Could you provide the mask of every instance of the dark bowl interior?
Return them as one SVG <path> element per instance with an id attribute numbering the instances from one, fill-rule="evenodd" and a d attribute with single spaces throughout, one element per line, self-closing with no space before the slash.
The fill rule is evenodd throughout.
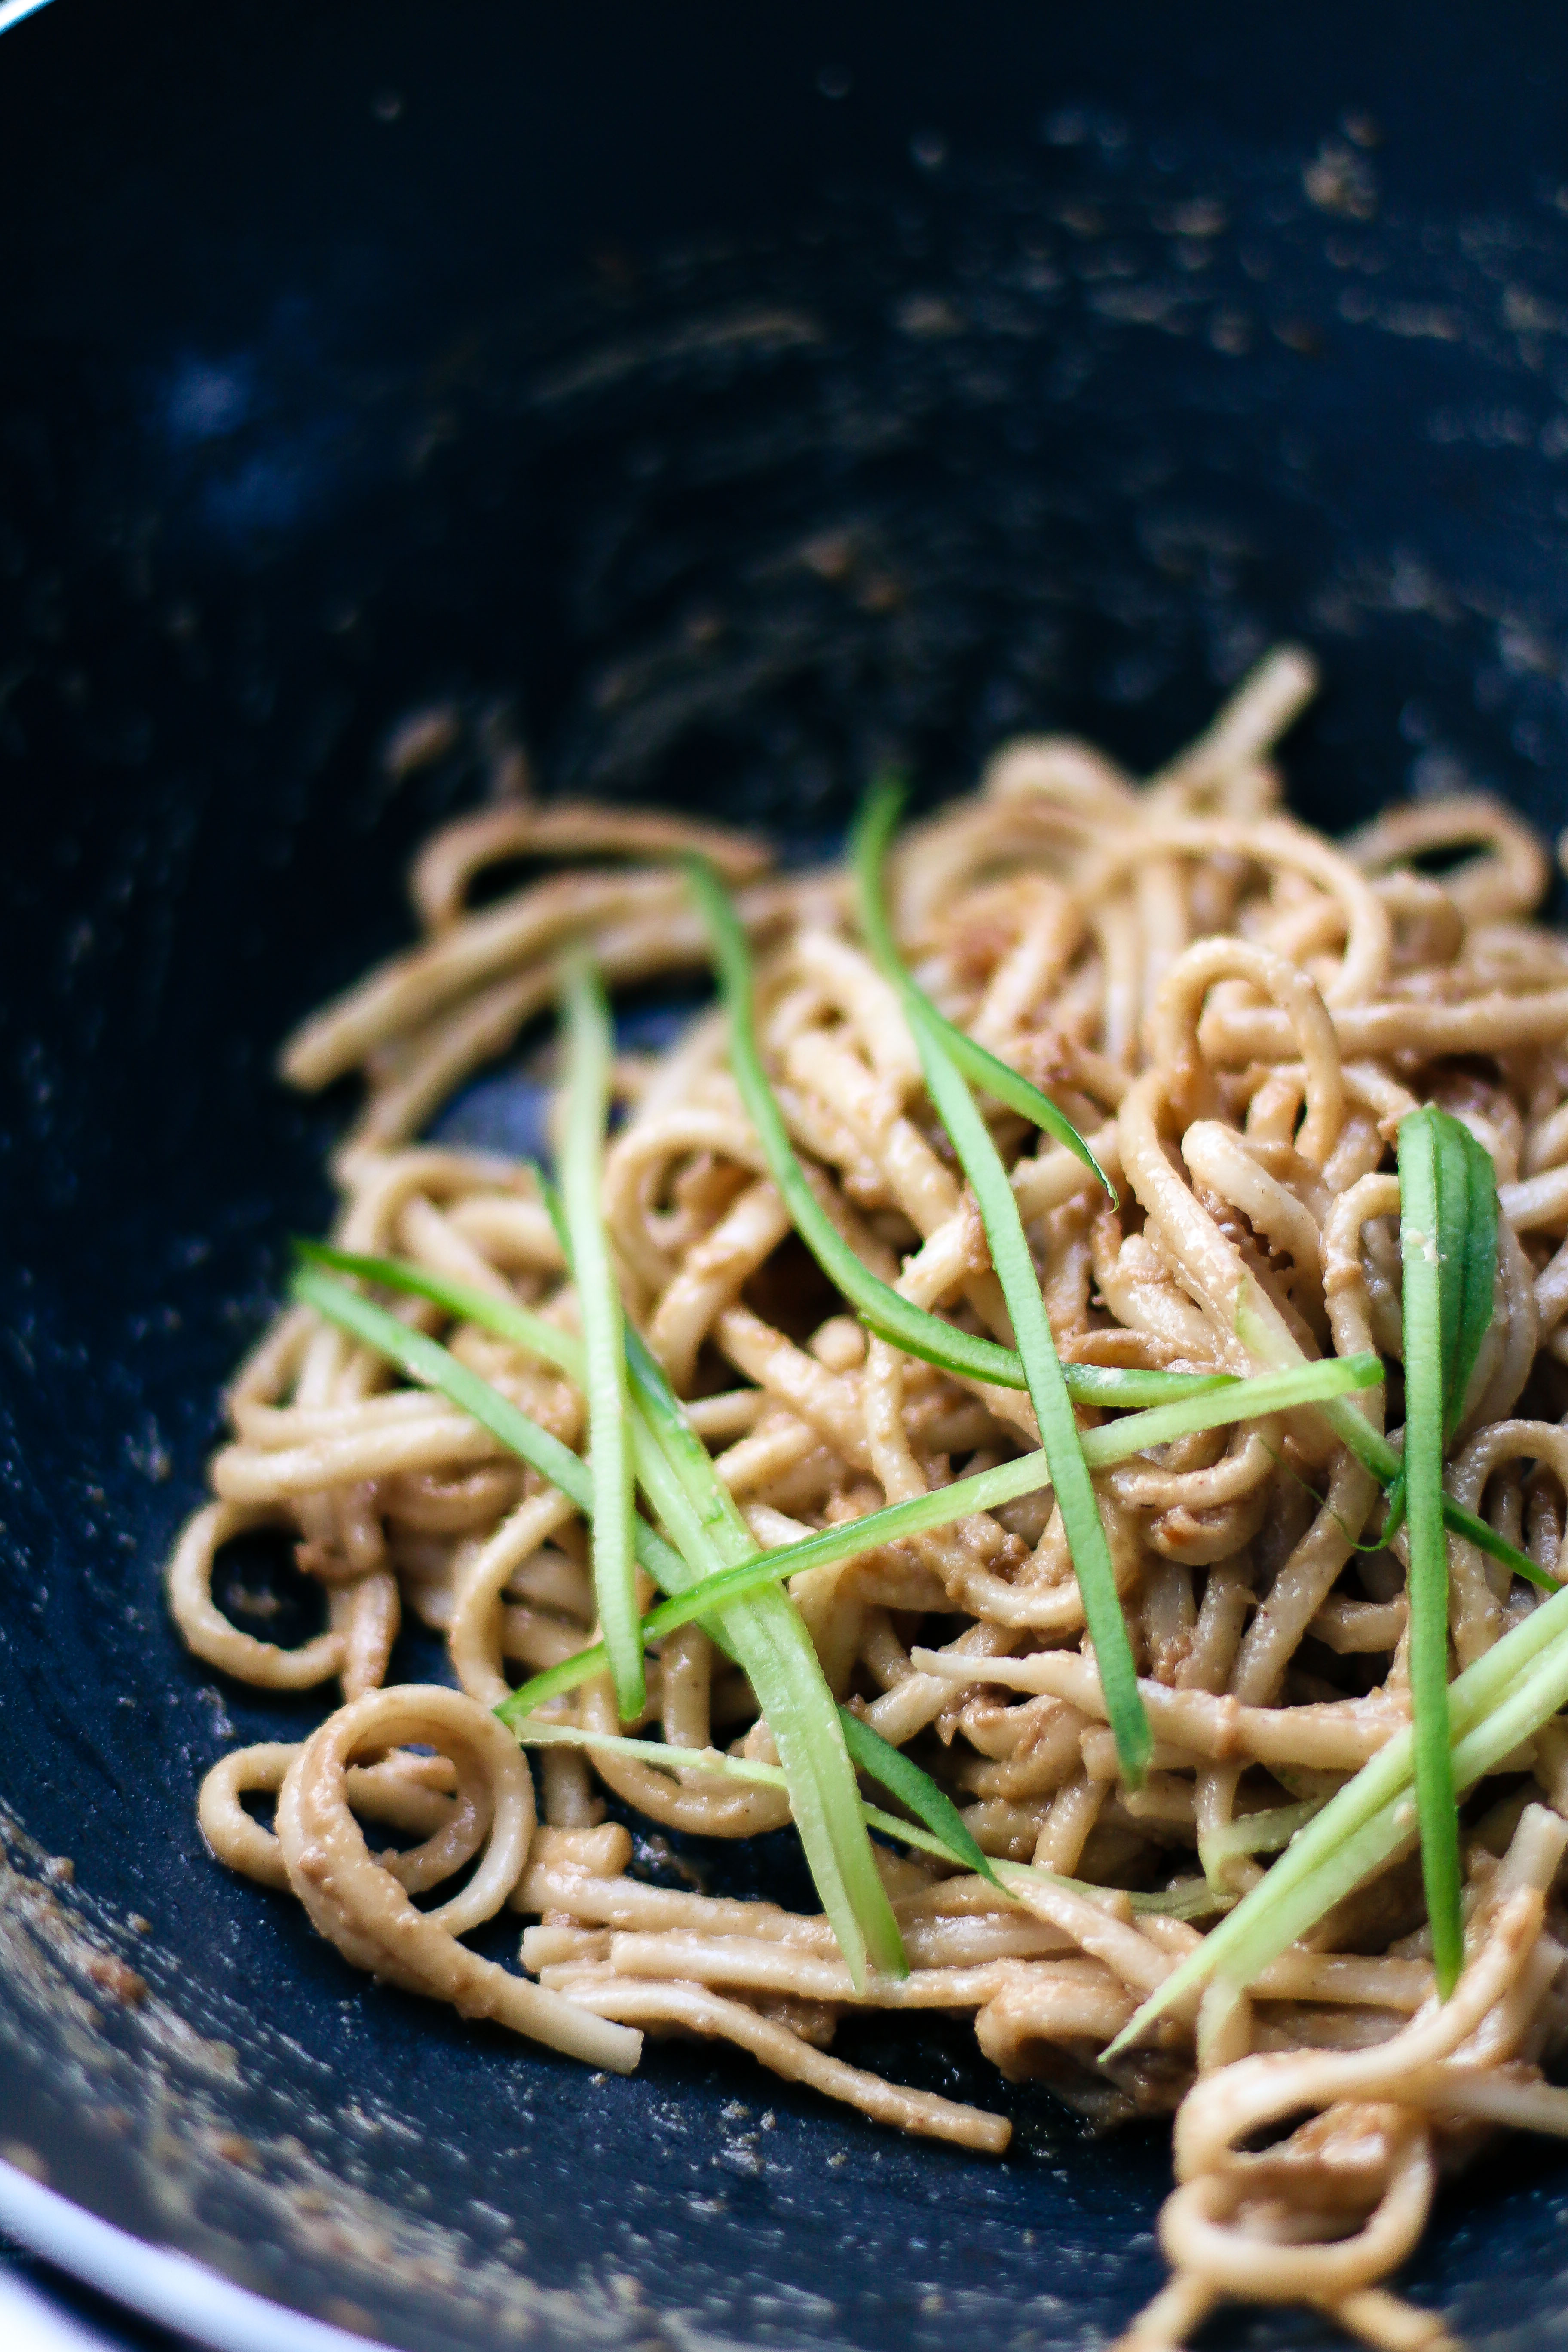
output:
<path id="1" fill-rule="evenodd" d="M 931 797 L 967 786 L 988 747 L 1018 729 L 1079 728 L 1144 767 L 1178 744 L 1271 640 L 1299 635 L 1321 655 L 1327 689 L 1289 749 L 1296 804 L 1328 827 L 1463 776 L 1502 791 L 1552 831 L 1568 820 L 1568 216 L 1561 18 L 1545 9 L 1320 8 L 1310 25 L 1239 8 L 716 7 L 231 5 L 60 0 L 0 47 L 0 2147 L 100 2213 L 305 2309 L 409 2347 L 949 2344 L 955 2321 L 1023 2351 L 1099 2340 L 1152 2291 L 1165 2136 L 1095 2139 L 1044 2095 L 996 2085 L 962 2028 L 847 2027 L 844 2047 L 900 2076 L 1004 2104 L 1019 2127 L 1004 2163 L 905 2142 L 701 2048 L 654 2044 L 638 2076 L 606 2081 L 353 1976 L 289 1902 L 229 1878 L 200 1846 L 195 1780 L 237 1739 L 292 1735 L 317 1709 L 216 1683 L 171 1636 L 158 1576 L 216 1434 L 219 1384 L 278 1295 L 286 1236 L 328 1216 L 323 1156 L 348 1105 L 289 1097 L 270 1075 L 277 1043 L 301 1012 L 408 936 L 400 876 L 421 833 L 480 790 L 461 759 L 390 786 L 377 757 L 391 721 L 430 698 L 514 717 L 546 789 L 685 805 L 772 826 L 794 856 L 830 843 L 872 759 L 896 750 Z M 1547 2345 L 1568 2319 L 1568 2164 L 1541 2146 L 1502 2152 L 1447 2194 L 1407 2283 L 1482 2344 Z M 644 1855 L 731 1885 L 796 1868 L 778 1841 L 763 1854 Z M 450 1114 L 460 1133 L 504 1136 L 525 1101 L 503 1075 Z M 1296 2315 L 1226 2321 L 1229 2341 L 1315 2343 L 1320 2324 Z M 439 1670 L 410 1638 L 399 1672 Z"/>

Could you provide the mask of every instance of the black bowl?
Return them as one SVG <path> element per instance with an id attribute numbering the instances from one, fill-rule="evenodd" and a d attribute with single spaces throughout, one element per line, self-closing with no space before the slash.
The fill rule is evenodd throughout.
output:
<path id="1" fill-rule="evenodd" d="M 1025 2349 L 1095 2340 L 1152 2291 L 1164 2136 L 1095 2139 L 1042 2094 L 998 2090 L 961 2029 L 856 2028 L 848 2046 L 900 2076 L 1005 2102 L 1019 2128 L 1004 2163 L 904 2142 L 710 2052 L 655 2044 L 636 2078 L 605 2081 L 353 1975 L 289 1903 L 228 1877 L 203 1852 L 192 1810 L 197 1777 L 234 1740 L 292 1731 L 312 1710 L 216 1683 L 171 1636 L 159 1570 L 215 1440 L 219 1384 L 278 1294 L 286 1235 L 327 1217 L 323 1157 L 347 1105 L 290 1098 L 271 1076 L 276 1045 L 300 1013 L 408 935 L 399 877 L 420 834 L 480 789 L 460 755 L 394 786 L 378 756 L 392 720 L 431 698 L 526 738 L 543 785 L 743 815 L 802 855 L 830 841 L 872 759 L 897 750 L 931 796 L 966 785 L 989 746 L 1018 728 L 1076 727 L 1145 767 L 1179 744 L 1264 646 L 1290 635 L 1318 650 L 1327 690 L 1289 748 L 1296 803 L 1330 827 L 1464 774 L 1563 824 L 1568 454 L 1568 199 L 1561 17 L 1544 9 L 1319 8 L 1308 27 L 1238 7 L 1027 9 L 425 5 L 58 2 L 0 46 L 0 772 L 5 795 L 0 1442 L 0 2153 L 89 2210 L 289 2305 L 401 2346 L 946 2345 L 956 2324 Z M 1541 2146 L 1500 2154 L 1447 2195 L 1406 2283 L 1480 2344 L 1547 2345 L 1568 2319 L 1568 2168 Z M 127 2298 L 225 2342 L 292 2343 L 297 2326 L 132 2257 L 0 2169 L 0 2219 Z M 491 1079 L 452 1115 L 464 1133 L 504 1132 L 518 1097 Z M 1227 2322 L 1238 2339 L 1315 2343 L 1314 2320 Z M 777 1843 L 763 1856 L 687 1855 L 710 1874 L 791 1870 Z"/>

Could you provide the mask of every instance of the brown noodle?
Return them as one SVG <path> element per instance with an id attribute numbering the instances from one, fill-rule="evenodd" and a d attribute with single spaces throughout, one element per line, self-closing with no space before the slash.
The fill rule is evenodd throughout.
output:
<path id="1" fill-rule="evenodd" d="M 1307 1416 L 1195 1436 L 1100 1475 L 1100 1503 L 1158 1745 L 1145 1788 L 1122 1788 L 1059 1517 L 1036 1497 L 793 1583 L 832 1690 L 945 1781 L 984 1849 L 1093 1884 L 1004 1902 L 984 1882 L 879 1850 L 911 1969 L 857 1997 L 826 1920 L 643 1883 L 580 1751 L 546 1751 L 540 1828 L 526 1760 L 489 1711 L 517 1680 L 584 1647 L 595 1621 L 581 1517 L 459 1412 L 298 1307 L 272 1327 L 229 1391 L 232 1433 L 170 1568 L 171 1605 L 190 1648 L 232 1675 L 276 1690 L 339 1683 L 344 1702 L 304 1744 L 248 1748 L 208 1775 L 200 1822 L 221 1859 L 296 1895 L 357 1966 L 610 2068 L 635 2065 L 642 2030 L 719 2037 L 877 2119 L 987 2150 L 1006 2145 L 1005 2119 L 883 2082 L 827 2054 L 838 2016 L 855 2002 L 971 2011 L 981 2048 L 1007 2078 L 1041 2077 L 1098 2120 L 1175 2109 L 1177 2183 L 1160 2224 L 1173 2278 L 1125 2339 L 1143 2352 L 1178 2343 L 1219 2296 L 1311 2301 L 1389 2352 L 1442 2342 L 1442 2326 L 1382 2286 L 1420 2235 L 1437 2176 L 1500 2125 L 1568 2132 L 1568 2100 L 1541 2072 L 1564 2041 L 1564 1923 L 1555 1889 L 1568 1830 L 1568 1727 L 1552 1721 L 1466 1819 L 1468 1969 L 1451 2002 L 1435 2001 L 1418 1877 L 1403 1858 L 1268 1969 L 1198 2065 L 1190 2021 L 1105 2071 L 1098 2055 L 1198 1937 L 1194 1926 L 1128 1902 L 1203 1861 L 1212 1884 L 1239 1894 L 1261 1876 L 1248 1818 L 1331 1791 L 1407 1718 L 1404 1549 L 1363 1550 L 1374 1482 Z M 1057 1097 L 1122 1190 L 1112 1211 L 1075 1158 L 1005 1114 L 996 1123 L 1063 1358 L 1127 1367 L 1258 1370 L 1226 1303 L 1248 1278 L 1273 1341 L 1306 1356 L 1401 1346 L 1394 1127 L 1426 1099 L 1464 1118 L 1494 1159 L 1502 1208 L 1496 1318 L 1471 1385 L 1451 1490 L 1555 1576 L 1568 1491 L 1568 940 L 1531 920 L 1550 873 L 1539 844 L 1506 808 L 1476 795 L 1396 809 L 1337 845 L 1287 815 L 1269 751 L 1313 688 L 1310 661 L 1288 648 L 1264 662 L 1198 742 L 1142 788 L 1085 744 L 1039 738 L 1001 751 L 975 794 L 914 830 L 896 859 L 893 910 L 903 948 L 952 1017 Z M 422 940 L 304 1025 L 283 1059 L 300 1087 L 361 1073 L 365 1108 L 334 1163 L 345 1247 L 401 1254 L 570 1322 L 574 1302 L 532 1176 L 511 1161 L 416 1141 L 432 1110 L 552 1001 L 562 945 L 585 940 L 612 981 L 702 965 L 705 939 L 667 854 L 697 845 L 721 864 L 759 952 L 760 1031 L 788 1124 L 847 1236 L 912 1299 L 1007 1336 L 982 1228 L 928 1105 L 897 1001 L 858 943 L 841 871 L 773 879 L 759 842 L 681 820 L 517 797 L 445 829 L 414 869 Z M 626 1297 L 764 1544 L 918 1495 L 1037 1442 L 1026 1398 L 959 1381 L 864 1333 L 806 1265 L 727 1072 L 722 1022 L 704 1014 L 665 1055 L 625 1058 L 604 1203 Z M 650 1667 L 647 1717 L 672 1748 L 773 1751 L 743 1677 L 687 1625 Z M 327 1596 L 326 1630 L 291 1651 L 246 1634 L 213 1600 L 214 1557 L 237 1534 L 282 1527 Z M 653 1823 L 721 1838 L 760 1834 L 788 1818 L 780 1791 L 600 1754 L 597 1778 Z M 562 1376 L 423 1305 L 408 1312 L 569 1445 L 584 1443 L 583 1400 Z M 1453 1653 L 1468 1665 L 1536 1602 L 1533 1591 L 1458 1538 L 1451 1544 Z M 458 1688 L 382 1688 L 405 1605 L 446 1636 Z M 471 887 L 498 860 L 605 853 L 656 862 L 568 870 L 470 910 Z M 472 1955 L 461 1936 L 508 1901 L 527 1915 L 520 1977 Z M 619 1730 L 607 1679 L 580 1691 L 566 1719 Z M 479 1859 L 460 1894 L 428 1911 L 413 1899 Z M 275 1833 L 244 1809 L 245 1791 L 277 1794 Z M 362 1818 L 416 1842 L 373 1853 Z M 1435 876 L 1415 859 L 1471 852 Z"/>

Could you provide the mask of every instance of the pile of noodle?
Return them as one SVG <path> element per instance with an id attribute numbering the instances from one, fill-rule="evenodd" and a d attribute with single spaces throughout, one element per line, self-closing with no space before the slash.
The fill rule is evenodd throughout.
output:
<path id="1" fill-rule="evenodd" d="M 202 1790 L 201 1825 L 219 1857 L 301 1901 L 357 1966 L 610 2068 L 635 2065 L 642 2030 L 715 2036 L 881 2121 L 995 2151 L 1006 2119 L 879 2080 L 830 2054 L 837 2018 L 855 2002 L 963 2011 L 1004 2076 L 1042 2078 L 1099 2121 L 1174 2109 L 1176 2179 L 1160 2225 L 1173 2280 L 1126 2338 L 1144 2352 L 1180 2342 L 1218 2298 L 1308 2299 L 1390 2352 L 1443 2342 L 1441 2325 L 1383 2286 L 1419 2237 L 1438 2176 L 1501 2124 L 1568 2128 L 1542 2069 L 1564 2041 L 1567 1927 L 1555 1893 L 1568 1828 L 1568 1726 L 1554 1719 L 1465 1809 L 1467 1968 L 1455 1999 L 1436 2000 L 1418 1868 L 1409 1851 L 1268 1969 L 1199 2066 L 1190 2011 L 1106 2070 L 1098 2056 L 1201 1935 L 1202 1904 L 1134 1912 L 1128 1893 L 1206 1879 L 1233 1898 L 1263 1874 L 1245 1822 L 1337 1789 L 1408 1717 L 1404 1547 L 1362 1548 L 1384 1516 L 1374 1481 L 1310 1412 L 1191 1438 L 1098 1475 L 1100 1502 L 1157 1745 L 1145 1786 L 1121 1786 L 1069 1556 L 1048 1493 L 794 1581 L 831 1690 L 943 1783 L 983 1849 L 1091 1884 L 1008 1902 L 982 1879 L 878 1849 L 911 1967 L 857 1997 L 826 1919 L 641 1881 L 598 1782 L 651 1823 L 717 1838 L 759 1835 L 789 1818 L 777 1789 L 556 1748 L 542 1756 L 542 1824 L 526 1758 L 489 1711 L 519 1680 L 584 1648 L 595 1631 L 585 1526 L 575 1508 L 448 1403 L 300 1307 L 268 1332 L 229 1391 L 231 1433 L 171 1567 L 173 1609 L 190 1648 L 226 1674 L 273 1690 L 339 1685 L 343 1703 L 307 1741 L 230 1755 Z M 942 1009 L 1060 1103 L 1120 1189 L 1114 1210 L 1077 1159 L 1006 1112 L 994 1118 L 1063 1360 L 1136 1368 L 1263 1370 L 1216 1307 L 1244 1267 L 1307 1356 L 1378 1348 L 1397 1371 L 1402 1312 L 1393 1137 L 1405 1111 L 1435 1100 L 1464 1121 L 1493 1157 L 1501 1201 L 1496 1307 L 1449 1470 L 1450 1491 L 1556 1575 L 1568 1456 L 1568 940 L 1531 920 L 1550 876 L 1538 843 L 1507 810 L 1480 796 L 1400 807 L 1337 845 L 1287 814 L 1269 751 L 1312 688 L 1310 664 L 1289 649 L 1264 662 L 1199 742 L 1142 787 L 1082 742 L 1026 739 L 997 753 L 975 793 L 907 834 L 891 867 L 900 944 Z M 1008 1337 L 982 1226 L 929 1103 L 898 1002 L 862 949 L 842 870 L 775 877 L 758 842 L 671 818 L 531 799 L 514 790 L 433 838 L 413 870 L 421 941 L 303 1026 L 283 1065 L 303 1088 L 360 1073 L 364 1109 L 335 1163 L 342 1246 L 412 1258 L 571 1324 L 575 1302 L 531 1171 L 415 1139 L 447 1097 L 552 1003 L 562 948 L 586 941 L 611 983 L 704 966 L 706 940 L 670 851 L 703 848 L 733 887 L 758 959 L 760 1035 L 788 1125 L 840 1227 L 876 1272 L 972 1328 Z M 710 1013 L 663 1055 L 624 1059 L 603 1204 L 626 1302 L 764 1545 L 915 1496 L 1037 1443 L 1024 1394 L 968 1386 L 868 1335 L 826 1292 L 767 1175 Z M 744 1678 L 689 1624 L 649 1663 L 647 1737 L 773 1755 Z M 234 1536 L 280 1528 L 327 1595 L 325 1631 L 290 1651 L 240 1631 L 213 1599 L 214 1559 Z M 568 1444 L 584 1444 L 584 1400 L 563 1377 L 431 1307 L 400 1307 Z M 1485 1653 L 1539 1596 L 1459 1538 L 1450 1542 L 1454 1670 Z M 445 1633 L 457 1688 L 383 1688 L 404 1610 Z M 508 1903 L 525 1915 L 521 1975 L 476 1956 L 459 1938 Z M 481 905 L 469 893 L 500 862 L 604 855 Z M 556 1711 L 600 1733 L 621 1730 L 606 1677 Z M 434 1909 L 414 1900 L 479 1858 L 460 1894 Z M 276 1792 L 274 1830 L 241 1799 Z"/>

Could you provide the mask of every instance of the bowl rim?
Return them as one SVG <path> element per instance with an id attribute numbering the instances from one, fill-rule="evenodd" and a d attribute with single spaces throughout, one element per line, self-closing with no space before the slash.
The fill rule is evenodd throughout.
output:
<path id="1" fill-rule="evenodd" d="M 390 2352 L 390 2347 L 291 2308 L 240 2285 L 192 2257 L 135 2236 L 0 2158 L 0 2227 L 24 2247 L 132 2312 L 167 2326 L 212 2352 Z"/>

